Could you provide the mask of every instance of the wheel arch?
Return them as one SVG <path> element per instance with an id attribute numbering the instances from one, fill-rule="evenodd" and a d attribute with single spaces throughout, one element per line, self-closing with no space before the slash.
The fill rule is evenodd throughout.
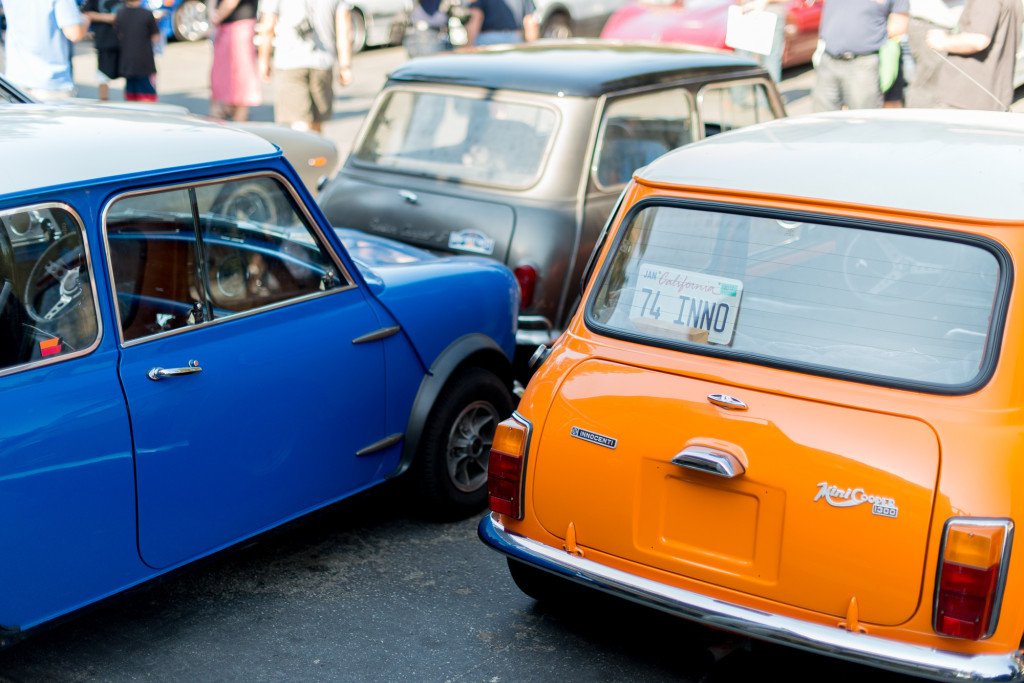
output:
<path id="1" fill-rule="evenodd" d="M 404 436 L 401 457 L 395 469 L 388 476 L 389 480 L 398 477 L 409 469 L 417 454 L 424 428 L 438 397 L 449 381 L 463 369 L 469 367 L 478 367 L 491 371 L 511 390 L 513 379 L 512 363 L 494 340 L 484 334 L 474 333 L 455 340 L 439 354 L 422 380 L 411 409 Z"/>

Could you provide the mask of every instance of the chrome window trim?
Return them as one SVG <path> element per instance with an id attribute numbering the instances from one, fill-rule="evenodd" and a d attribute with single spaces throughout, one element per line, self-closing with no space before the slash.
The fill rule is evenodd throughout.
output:
<path id="1" fill-rule="evenodd" d="M 358 153 L 371 133 L 371 125 L 362 126 L 348 159 L 343 166 L 351 162 L 353 166 L 375 171 L 398 174 L 478 187 L 485 187 L 507 192 L 523 192 L 536 186 L 544 176 L 564 120 L 562 111 L 550 102 L 560 96 L 537 93 L 488 88 L 480 86 L 438 83 L 412 83 L 402 82 L 398 85 L 385 86 L 364 119 L 368 124 L 375 121 L 378 113 L 396 92 L 407 92 L 448 97 L 459 97 L 464 99 L 532 106 L 550 111 L 555 114 L 555 121 L 536 172 L 529 182 L 521 185 L 512 185 L 458 178 L 454 181 L 447 176 L 426 172 L 419 172 L 400 167 L 377 164 L 358 157 Z M 443 86 L 444 90 L 439 92 L 439 86 Z"/>
<path id="2" fill-rule="evenodd" d="M 100 311 L 96 278 L 96 270 L 93 263 L 89 241 L 89 237 L 80 214 L 68 204 L 61 202 L 45 202 L 14 208 L 0 210 L 0 217 L 28 211 L 46 209 L 59 209 L 66 212 L 74 221 L 77 225 L 83 246 L 86 263 L 89 273 L 90 285 L 93 302 L 93 311 L 97 327 L 95 340 L 88 346 L 80 350 L 64 355 L 58 355 L 51 358 L 35 360 L 22 364 L 0 369 L 0 377 L 12 375 L 30 369 L 52 365 L 90 354 L 100 345 L 104 333 L 102 316 Z"/>
<path id="3" fill-rule="evenodd" d="M 506 529 L 495 513 L 483 517 L 478 527 L 478 535 L 487 545 L 511 558 L 572 581 L 706 626 L 816 653 L 901 673 L 938 680 L 1005 681 L 1024 681 L 1024 651 L 1015 649 L 993 654 L 966 654 L 897 641 L 879 636 L 849 631 L 839 627 L 839 619 L 834 619 L 835 626 L 782 615 L 716 598 L 635 575 L 549 546 Z"/>
<path id="4" fill-rule="evenodd" d="M 705 139 L 705 123 L 702 112 L 704 95 L 708 89 L 729 87 L 736 85 L 755 83 L 760 85 L 765 89 L 765 93 L 774 115 L 774 120 L 786 117 L 785 107 L 777 91 L 777 87 L 773 87 L 770 77 L 765 76 L 755 77 L 746 77 L 708 83 L 699 88 L 696 96 L 697 104 L 697 113 L 700 135 L 700 139 Z"/>
<path id="5" fill-rule="evenodd" d="M 607 110 L 613 104 L 624 100 L 656 94 L 660 92 L 676 92 L 681 93 L 689 107 L 691 127 L 690 140 L 685 144 L 691 144 L 704 137 L 702 132 L 697 137 L 697 131 L 702 129 L 703 122 L 700 112 L 701 102 L 690 89 L 685 87 L 685 83 L 675 83 L 667 87 L 652 87 L 612 93 L 601 96 L 600 105 L 596 113 L 597 120 L 596 129 L 591 146 L 591 153 L 592 157 L 589 176 L 595 187 L 604 192 L 611 193 L 621 191 L 632 179 L 628 179 L 613 185 L 604 185 L 598 179 L 599 143 L 603 143 Z"/>
<path id="6" fill-rule="evenodd" d="M 961 526 L 989 527 L 1002 526 L 1005 530 L 1002 547 L 1000 551 L 1000 570 L 996 583 L 989 626 L 978 640 L 984 640 L 989 638 L 994 634 L 999 620 L 1010 560 L 1014 528 L 1013 520 L 1002 518 L 961 517 L 951 517 L 944 523 L 936 570 L 934 592 L 932 604 L 932 625 L 934 630 L 939 633 L 937 626 L 939 594 L 941 582 L 943 562 L 950 526 L 954 524 Z M 968 640 L 964 642 L 976 642 Z"/>
<path id="7" fill-rule="evenodd" d="M 347 284 L 327 291 L 313 293 L 192 325 L 126 341 L 120 324 L 116 325 L 119 346 L 126 348 L 156 339 L 160 339 L 265 312 L 302 302 L 358 288 L 358 284 L 326 237 L 324 232 L 288 179 L 279 173 L 267 171 L 243 173 L 208 179 L 164 185 L 119 193 L 106 200 L 101 215 L 101 233 L 106 253 L 106 264 L 108 273 L 114 273 L 107 227 L 108 212 L 116 202 L 130 197 L 181 190 L 256 178 L 269 177 L 279 182 L 286 190 L 299 210 L 299 215 L 306 221 L 306 226 L 319 240 L 329 259 L 338 270 L 339 275 Z M 108 287 L 115 313 L 115 320 L 121 320 L 115 284 L 112 277 L 108 279 Z"/>

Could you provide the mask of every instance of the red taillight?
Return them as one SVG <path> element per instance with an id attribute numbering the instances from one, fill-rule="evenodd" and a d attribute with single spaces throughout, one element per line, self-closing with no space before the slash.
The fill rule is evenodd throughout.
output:
<path id="1" fill-rule="evenodd" d="M 513 272 L 519 286 L 520 294 L 520 308 L 526 308 L 532 305 L 535 292 L 537 277 L 537 271 L 532 265 L 519 265 L 514 268 Z"/>
<path id="2" fill-rule="evenodd" d="M 489 458 L 488 479 L 489 508 L 493 511 L 517 519 L 523 519 L 522 486 L 529 431 L 529 424 L 514 416 L 499 424 L 496 430 Z"/>
<path id="3" fill-rule="evenodd" d="M 947 523 L 942 556 L 939 568 L 935 603 L 934 626 L 936 632 L 953 637 L 976 640 L 989 637 L 995 629 L 1002 589 L 1002 570 L 1005 566 L 1012 536 L 1012 522 L 997 520 L 952 520 Z"/>

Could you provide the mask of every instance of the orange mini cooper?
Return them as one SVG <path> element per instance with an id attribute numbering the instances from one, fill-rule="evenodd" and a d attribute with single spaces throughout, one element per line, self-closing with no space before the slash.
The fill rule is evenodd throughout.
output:
<path id="1" fill-rule="evenodd" d="M 1014 543 L 1015 521 L 1024 518 L 1024 310 L 1014 268 L 1024 252 L 1024 116 L 1000 113 L 878 110 L 826 114 L 782 120 L 725 134 L 674 151 L 636 172 L 595 251 L 581 304 L 564 335 L 533 357 L 539 365 L 513 417 L 498 426 L 489 462 L 490 515 L 479 526 L 483 541 L 507 555 L 515 583 L 534 598 L 551 593 L 565 578 L 715 627 L 905 673 L 941 679 L 1014 680 L 1024 679 L 1024 543 Z"/>

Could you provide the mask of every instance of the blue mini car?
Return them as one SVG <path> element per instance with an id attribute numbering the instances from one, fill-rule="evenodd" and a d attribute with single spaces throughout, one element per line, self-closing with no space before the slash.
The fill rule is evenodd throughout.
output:
<path id="1" fill-rule="evenodd" d="M 487 460 L 495 426 L 513 410 L 510 388 L 518 293 L 512 273 L 492 259 L 439 258 L 411 247 L 349 231 L 332 230 L 279 148 L 249 133 L 191 118 L 100 108 L 22 105 L 0 109 L 0 498 L 10 513 L 0 528 L 0 642 L 11 643 L 27 631 L 408 471 L 426 509 L 438 517 L 459 517 L 484 507 Z"/>

